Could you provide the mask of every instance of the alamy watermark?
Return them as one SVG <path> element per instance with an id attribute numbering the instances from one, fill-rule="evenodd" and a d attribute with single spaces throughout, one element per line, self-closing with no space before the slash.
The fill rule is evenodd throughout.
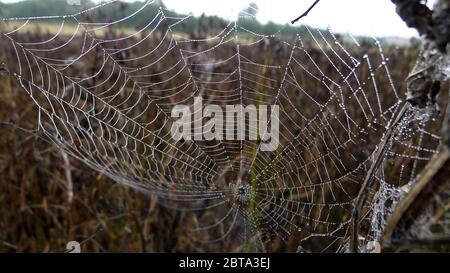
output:
<path id="1" fill-rule="evenodd" d="M 187 140 L 254 140 L 252 141 L 261 140 L 259 149 L 262 151 L 275 151 L 279 144 L 279 105 L 260 105 L 257 107 L 254 105 L 225 105 L 225 112 L 220 105 L 209 104 L 204 106 L 202 97 L 195 97 L 193 106 L 183 105 L 176 105 L 172 110 L 171 115 L 175 120 L 172 126 L 171 131 L 172 138 L 177 141 L 182 139 Z M 246 130 L 246 119 L 248 122 L 248 130 Z M 204 119 L 206 121 L 203 125 Z"/>
<path id="2" fill-rule="evenodd" d="M 75 241 L 71 241 L 66 244 L 66 249 L 65 253 L 81 253 L 81 244 L 79 242 Z"/>

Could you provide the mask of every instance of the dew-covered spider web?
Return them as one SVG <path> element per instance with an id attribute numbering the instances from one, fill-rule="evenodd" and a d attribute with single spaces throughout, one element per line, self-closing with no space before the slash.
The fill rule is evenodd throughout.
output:
<path id="1" fill-rule="evenodd" d="M 298 27 L 293 35 L 283 29 L 270 33 L 261 33 L 252 28 L 252 15 L 241 13 L 239 19 L 213 27 L 210 22 L 194 31 L 189 29 L 192 16 L 179 16 L 149 0 L 130 12 L 121 8 L 122 2 L 112 1 L 72 15 L 2 19 L 2 39 L 9 42 L 7 64 L 9 71 L 35 104 L 38 112 L 37 129 L 61 149 L 117 182 L 145 193 L 156 195 L 160 202 L 172 208 L 196 213 L 195 228 L 188 230 L 193 243 L 212 243 L 229 240 L 243 240 L 242 246 L 254 242 L 256 249 L 270 251 L 273 244 L 295 245 L 298 251 L 348 251 L 353 205 L 382 138 L 405 103 L 403 82 L 406 71 L 399 71 L 402 55 L 392 48 L 387 49 L 377 38 L 359 38 L 304 26 Z M 409 109 L 394 131 L 381 165 L 375 173 L 374 186 L 368 189 L 368 198 L 361 215 L 360 245 L 362 251 L 380 238 L 386 218 L 417 177 L 426 162 L 437 152 L 439 123 L 427 113 Z M 176 105 L 193 105 L 195 97 L 201 97 L 204 104 L 224 105 L 279 105 L 279 145 L 275 151 L 261 151 L 262 140 L 197 139 L 175 141 L 171 135 L 172 119 L 171 112 Z M 53 32 L 35 34 L 39 24 L 58 25 Z M 107 18 L 101 12 L 115 10 L 113 18 Z M 197 133 L 200 128 L 193 126 L 192 133 Z M 396 68 L 396 73 L 389 72 L 392 67 Z"/>

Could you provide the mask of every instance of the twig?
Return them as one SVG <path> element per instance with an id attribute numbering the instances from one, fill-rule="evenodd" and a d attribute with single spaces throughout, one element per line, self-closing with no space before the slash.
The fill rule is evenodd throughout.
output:
<path id="1" fill-rule="evenodd" d="M 388 129 L 378 148 L 375 152 L 374 160 L 367 174 L 359 193 L 353 210 L 352 217 L 352 231 L 350 241 L 350 250 L 354 253 L 358 253 L 358 243 L 359 223 L 360 213 L 368 194 L 368 190 L 372 184 L 375 173 L 378 169 L 380 165 L 383 161 L 383 157 L 387 150 L 388 144 L 397 125 L 402 119 L 408 108 L 409 104 L 404 104 L 394 121 Z"/>
<path id="2" fill-rule="evenodd" d="M 38 130 L 32 130 L 24 128 L 21 127 L 17 125 L 13 122 L 0 122 L 0 126 L 10 127 L 16 129 L 18 129 L 29 134 L 37 135 Z"/>
<path id="3" fill-rule="evenodd" d="M 95 231 L 94 233 L 84 240 L 79 243 L 80 246 L 94 239 L 98 233 L 103 231 L 104 230 L 102 226 L 100 224 Z M 75 250 L 75 247 L 70 248 L 72 249 L 68 249 L 63 252 L 65 253 L 70 253 Z"/>
<path id="4" fill-rule="evenodd" d="M 411 190 L 402 200 L 397 206 L 394 212 L 390 218 L 387 223 L 382 237 L 379 243 L 382 245 L 389 241 L 398 223 L 408 209 L 417 197 L 422 191 L 425 187 L 439 171 L 450 158 L 450 153 L 449 148 L 445 145 L 443 145 L 440 153 L 435 157 L 426 165 L 422 174 L 420 178 Z"/>
<path id="5" fill-rule="evenodd" d="M 297 18 L 291 21 L 291 24 L 293 24 L 300 20 L 302 18 L 308 15 L 308 14 L 316 5 L 320 0 L 316 0 L 304 13 Z"/>
<path id="6" fill-rule="evenodd" d="M 425 225 L 426 228 L 429 229 L 430 229 L 431 226 L 437 223 L 442 216 L 449 210 L 450 210 L 450 202 L 447 203 L 447 204 L 443 206 L 438 208 L 432 217 Z"/>
<path id="7" fill-rule="evenodd" d="M 132 212 L 131 214 L 135 223 L 136 227 L 138 231 L 139 236 L 141 244 L 141 247 L 142 253 L 147 253 L 146 246 L 146 239 L 144 233 L 137 216 L 135 212 Z"/>
<path id="8" fill-rule="evenodd" d="M 72 202 L 73 198 L 73 183 L 72 179 L 70 162 L 68 156 L 66 152 L 62 151 L 61 150 L 61 154 L 64 162 L 64 169 L 66 178 L 68 198 L 68 204 L 70 204 Z"/>
<path id="9" fill-rule="evenodd" d="M 15 251 L 19 250 L 18 249 L 18 248 L 17 246 L 12 244 L 5 241 L 2 241 L 3 245 L 5 245 L 5 246 L 10 248 L 14 250 Z"/>

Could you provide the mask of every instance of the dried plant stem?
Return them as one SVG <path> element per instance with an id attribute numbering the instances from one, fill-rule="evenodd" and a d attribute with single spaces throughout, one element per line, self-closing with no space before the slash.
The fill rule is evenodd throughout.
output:
<path id="1" fill-rule="evenodd" d="M 449 148 L 445 145 L 443 145 L 439 154 L 430 161 L 426 166 L 421 174 L 421 177 L 411 190 L 401 201 L 397 206 L 394 212 L 389 219 L 384 231 L 383 235 L 380 241 L 381 246 L 389 241 L 398 223 L 404 214 L 408 209 L 417 197 L 444 165 L 449 161 L 450 157 L 450 153 Z"/>
<path id="2" fill-rule="evenodd" d="M 446 211 L 450 210 L 450 202 L 447 203 L 447 204 L 437 209 L 435 213 L 431 219 L 425 224 L 425 227 L 428 229 L 434 224 L 439 221 L 440 218 L 444 215 Z"/>
<path id="3" fill-rule="evenodd" d="M 66 178 L 67 196 L 68 204 L 72 204 L 71 203 L 73 199 L 73 182 L 71 172 L 71 167 L 69 159 L 67 153 L 63 151 L 61 151 L 61 155 L 63 159 L 64 163 L 64 169 Z"/>
<path id="4" fill-rule="evenodd" d="M 141 244 L 141 249 L 142 253 L 147 253 L 146 243 L 147 244 L 146 238 L 141 225 L 138 217 L 136 213 L 134 212 L 132 212 L 133 222 L 134 220 L 137 229 Z"/>
<path id="5" fill-rule="evenodd" d="M 409 104 L 404 104 L 394 121 L 390 126 L 386 132 L 380 144 L 374 153 L 374 159 L 372 164 L 366 176 L 359 193 L 355 203 L 352 215 L 352 228 L 350 242 L 350 251 L 354 253 L 358 253 L 358 237 L 359 229 L 360 213 L 366 200 L 369 188 L 371 187 L 373 180 L 375 174 L 382 162 L 388 146 L 389 140 L 390 140 L 397 125 L 402 119 L 404 115 L 408 109 Z"/>

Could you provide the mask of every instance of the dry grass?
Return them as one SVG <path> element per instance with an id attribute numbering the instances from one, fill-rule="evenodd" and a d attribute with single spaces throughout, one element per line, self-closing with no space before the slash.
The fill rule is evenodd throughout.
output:
<path id="1" fill-rule="evenodd" d="M 102 173 L 95 172 L 76 160 L 70 159 L 68 163 L 60 151 L 42 139 L 36 130 L 37 110 L 26 93 L 20 89 L 16 81 L 9 77 L 1 77 L 0 82 L 0 121 L 4 122 L 0 128 L 0 228 L 0 252 L 63 252 L 67 242 L 73 240 L 81 241 L 95 233 L 99 227 L 103 228 L 93 239 L 82 246 L 82 251 L 103 252 L 193 252 L 242 251 L 242 241 L 229 239 L 213 244 L 204 244 L 192 241 L 187 231 L 196 221 L 198 215 L 168 209 L 154 196 L 149 196 L 118 185 Z M 391 74 L 398 90 L 404 90 L 403 81 L 414 62 L 416 50 L 412 48 L 401 48 L 387 47 L 383 50 L 390 61 Z M 259 50 L 245 52 L 253 55 L 252 59 L 270 62 L 286 58 L 288 53 L 280 46 L 276 45 L 265 49 L 264 57 Z M 294 236 L 286 242 L 276 238 L 266 245 L 267 251 L 297 251 L 299 237 Z M 59 29 L 53 24 L 30 25 L 34 34 L 28 39 L 38 39 L 40 35 L 50 35 Z M 311 53 L 319 65 L 323 66 L 329 75 L 336 76 L 324 56 L 315 48 L 311 48 Z M 262 74 L 271 79 L 280 79 L 283 75 L 279 72 L 266 71 Z M 343 156 L 343 160 L 361 148 L 356 145 Z M 324 243 L 311 242 L 311 249 L 322 249 Z M 380 87 L 389 85 L 387 78 L 379 78 Z M 6 58 L 10 51 L 0 50 L 0 59 Z M 74 26 L 68 26 L 63 34 L 67 35 L 74 30 Z M 351 48 L 352 54 L 361 55 L 361 49 Z M 72 181 L 73 189 L 68 188 L 68 170 Z M 134 33 L 132 29 L 120 30 L 121 34 Z M 311 90 L 321 88 L 312 83 L 308 86 Z M 387 176 L 397 177 L 399 173 L 394 171 Z M 68 191 L 73 191 L 73 199 L 70 200 Z M 392 166 L 398 166 L 398 161 L 392 161 Z M 298 79 L 308 85 L 307 79 Z M 224 48 L 225 57 L 230 49 Z M 14 62 L 10 60 L 9 67 L 14 66 Z M 6 44 L 0 44 L 1 48 L 7 48 Z M 358 108 L 350 109 L 358 114 Z M 348 191 L 358 192 L 356 187 Z M 372 145 L 376 143 L 377 138 L 373 135 L 374 139 Z M 306 109 L 309 105 L 299 105 Z M 29 32 L 22 32 L 18 35 L 24 35 Z M 207 214 L 202 217 L 215 217 Z M 392 98 L 386 95 L 386 101 Z M 370 54 L 377 54 L 373 50 Z"/>

